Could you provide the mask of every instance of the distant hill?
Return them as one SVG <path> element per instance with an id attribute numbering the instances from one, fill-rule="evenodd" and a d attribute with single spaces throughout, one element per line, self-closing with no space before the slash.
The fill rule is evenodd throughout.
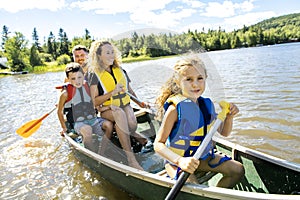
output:
<path id="1" fill-rule="evenodd" d="M 264 20 L 252 26 L 258 26 L 264 30 L 266 30 L 274 28 L 282 28 L 286 26 L 294 26 L 299 28 L 300 26 L 300 13 L 293 13 L 295 14 L 290 14 L 277 17 L 269 18 L 271 19 Z"/>

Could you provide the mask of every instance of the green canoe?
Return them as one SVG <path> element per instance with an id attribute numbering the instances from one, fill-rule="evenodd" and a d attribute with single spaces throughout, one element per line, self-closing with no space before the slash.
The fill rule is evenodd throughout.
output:
<path id="1" fill-rule="evenodd" d="M 287 199 L 300 199 L 300 164 L 293 163 L 238 145 L 219 138 L 214 138 L 217 150 L 233 156 L 232 158 L 243 163 L 246 173 L 242 181 L 232 189 L 228 189 L 220 188 L 215 186 L 221 175 L 217 174 L 208 173 L 199 178 L 200 184 L 196 184 L 186 183 L 181 190 L 176 199 L 228 199 L 232 200 L 237 199 L 281 199 L 279 200 Z M 142 199 L 164 199 L 174 184 L 176 182 L 166 176 L 163 167 L 163 160 L 151 149 L 146 151 L 138 145 L 133 147 L 136 153 L 136 157 L 145 171 L 135 169 L 126 165 L 126 158 L 117 141 L 112 141 L 106 151 L 104 156 L 92 152 L 83 147 L 78 138 L 72 138 L 66 134 L 66 138 L 76 157 L 86 166 L 100 174 L 102 177 L 131 194 Z M 159 123 L 155 121 L 152 114 L 146 110 L 136 110 L 136 114 L 138 121 L 138 131 L 148 137 L 154 139 Z"/>

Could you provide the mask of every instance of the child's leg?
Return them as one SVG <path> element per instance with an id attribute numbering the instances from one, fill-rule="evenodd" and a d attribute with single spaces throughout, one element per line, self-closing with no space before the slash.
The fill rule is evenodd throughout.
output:
<path id="1" fill-rule="evenodd" d="M 245 173 L 243 165 L 239 162 L 234 160 L 228 160 L 222 163 L 216 167 L 212 168 L 208 165 L 208 161 L 211 164 L 217 164 L 224 155 L 220 155 L 219 153 L 215 153 L 215 158 L 210 161 L 211 157 L 209 157 L 205 160 L 201 160 L 200 165 L 198 169 L 202 171 L 211 171 L 221 173 L 223 174 L 223 176 L 220 180 L 217 185 L 219 187 L 227 188 L 231 188 L 233 187 L 241 180 Z"/>
<path id="2" fill-rule="evenodd" d="M 90 150 L 95 152 L 95 150 L 92 139 L 92 127 L 83 123 L 84 122 L 79 122 L 77 123 L 76 121 L 75 126 L 75 131 L 82 135 L 83 139 L 84 146 Z"/>
<path id="3" fill-rule="evenodd" d="M 111 121 L 107 120 L 105 120 L 102 125 L 102 129 L 103 129 L 105 134 L 108 139 L 111 139 L 113 131 L 113 123 Z"/>

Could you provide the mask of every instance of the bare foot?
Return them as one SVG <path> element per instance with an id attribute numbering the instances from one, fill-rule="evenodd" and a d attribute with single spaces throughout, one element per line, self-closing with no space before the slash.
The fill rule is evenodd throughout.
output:
<path id="1" fill-rule="evenodd" d="M 133 153 L 129 153 L 128 155 L 127 153 L 128 165 L 130 166 L 140 170 L 144 170 L 137 161 Z"/>
<path id="2" fill-rule="evenodd" d="M 144 146 L 146 144 L 147 144 L 148 141 L 147 138 L 146 138 L 140 134 L 136 132 L 135 133 L 134 131 L 133 136 L 138 142 Z"/>
<path id="3" fill-rule="evenodd" d="M 138 162 L 129 162 L 129 166 L 140 170 L 144 170 L 139 164 Z"/>

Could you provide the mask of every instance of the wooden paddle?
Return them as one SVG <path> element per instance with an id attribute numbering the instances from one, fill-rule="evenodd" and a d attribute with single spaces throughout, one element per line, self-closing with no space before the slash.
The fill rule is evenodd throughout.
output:
<path id="1" fill-rule="evenodd" d="M 26 138 L 33 134 L 34 132 L 38 130 L 43 120 L 53 112 L 56 108 L 56 107 L 49 112 L 42 116 L 41 118 L 33 120 L 30 121 L 21 126 L 20 128 L 16 130 L 17 134 L 18 134 L 23 137 Z"/>
<path id="2" fill-rule="evenodd" d="M 136 101 L 137 102 L 144 107 L 142 109 L 147 112 L 150 113 L 154 113 L 154 110 L 150 108 L 144 108 L 146 107 L 146 103 L 140 100 L 136 97 L 130 93 L 128 92 L 125 93 L 130 96 L 131 99 Z"/>
<path id="3" fill-rule="evenodd" d="M 144 107 L 147 105 L 142 101 L 140 100 L 136 97 L 130 93 L 128 92 L 125 93 L 130 96 L 130 98 L 134 100 L 140 104 Z"/>
<path id="4" fill-rule="evenodd" d="M 197 159 L 200 159 L 204 151 L 211 140 L 214 134 L 217 130 L 223 121 L 225 120 L 227 113 L 229 113 L 230 109 L 230 105 L 228 102 L 222 101 L 220 104 L 222 108 L 222 111 L 218 114 L 217 119 L 207 135 L 205 137 L 201 144 L 195 153 L 193 157 Z M 165 200 L 174 200 L 181 189 L 185 183 L 188 178 L 190 174 L 190 173 L 183 171 L 180 175 L 177 181 L 172 188 L 166 197 Z"/>

